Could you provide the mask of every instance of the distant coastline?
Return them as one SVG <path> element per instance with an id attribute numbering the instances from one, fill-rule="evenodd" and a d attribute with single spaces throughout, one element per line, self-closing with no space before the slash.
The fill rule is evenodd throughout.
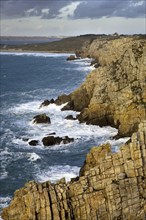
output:
<path id="1" fill-rule="evenodd" d="M 29 50 L 15 49 L 2 49 L 1 48 L 0 53 L 3 52 L 9 52 L 20 53 L 24 52 L 22 53 L 60 53 L 61 54 L 62 53 L 71 54 L 69 53 L 73 54 L 76 52 L 72 51 L 39 51 Z"/>

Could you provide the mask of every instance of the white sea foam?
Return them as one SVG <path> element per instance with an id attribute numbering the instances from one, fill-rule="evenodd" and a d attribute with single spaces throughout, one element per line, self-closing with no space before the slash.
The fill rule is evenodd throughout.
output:
<path id="1" fill-rule="evenodd" d="M 0 55 L 9 55 L 13 56 L 11 55 L 16 56 L 28 56 L 43 57 L 56 57 L 54 58 L 59 57 L 65 56 L 66 57 L 71 55 L 73 54 L 67 53 L 53 53 L 39 52 L 24 52 L 18 51 L 20 52 L 0 52 Z"/>
<path id="2" fill-rule="evenodd" d="M 0 173 L 0 180 L 4 179 L 8 177 L 8 172 L 7 171 L 3 171 L 1 172 Z"/>
<path id="3" fill-rule="evenodd" d="M 11 157 L 11 153 L 9 151 L 8 153 L 8 148 L 6 147 L 5 149 L 0 151 L 0 161 L 1 167 L 0 176 L 0 180 L 4 179 L 8 177 L 8 172 L 6 171 L 6 167 L 9 162 L 9 161 Z"/>
<path id="4" fill-rule="evenodd" d="M 73 62 L 74 66 L 77 66 L 74 68 L 78 71 L 83 71 L 88 73 L 93 70 L 95 69 L 95 67 L 90 65 L 92 60 L 93 59 L 86 58 L 82 58 L 84 59 L 78 59 L 74 61 Z"/>
<path id="5" fill-rule="evenodd" d="M 17 114 L 15 115 L 20 114 L 18 115 L 22 114 L 25 114 L 29 112 L 30 114 L 30 112 L 34 112 L 38 111 L 39 113 L 39 108 L 40 102 L 38 101 L 33 101 L 31 102 L 19 104 L 14 107 L 9 108 L 8 111 L 10 113 Z"/>
<path id="6" fill-rule="evenodd" d="M 126 138 L 121 138 L 117 140 L 111 140 L 107 141 L 111 144 L 112 148 L 113 153 L 114 152 L 117 152 L 118 151 L 120 146 L 124 145 L 129 139 L 130 141 L 130 137 L 124 137 Z"/>
<path id="7" fill-rule="evenodd" d="M 19 137 L 14 135 L 13 131 L 6 131 L 7 136 L 2 138 L 7 138 L 8 134 L 11 139 L 12 143 L 19 147 L 26 147 L 33 148 L 28 143 L 29 141 L 34 140 L 38 140 L 39 144 L 34 148 L 39 148 L 44 149 L 42 141 L 43 138 L 51 133 L 55 133 L 55 135 L 60 137 L 67 136 L 75 139 L 74 144 L 82 144 L 80 143 L 92 140 L 96 146 L 107 141 L 111 143 L 113 151 L 117 151 L 120 145 L 126 142 L 127 140 L 126 138 L 118 140 L 111 140 L 111 138 L 117 134 L 117 129 L 110 127 L 101 127 L 93 125 L 86 125 L 85 123 L 81 123 L 77 120 L 68 120 L 64 118 L 68 115 L 72 115 L 75 117 L 80 112 L 70 111 L 61 111 L 61 109 L 65 104 L 58 106 L 55 104 L 51 104 L 47 106 L 40 108 L 39 107 L 41 103 L 38 101 L 32 101 L 34 102 L 23 103 L 16 106 L 7 110 L 9 113 L 13 114 L 16 119 L 15 122 L 17 129 L 24 130 L 26 135 Z M 49 116 L 51 120 L 51 124 L 34 124 L 32 119 L 35 115 L 45 113 Z M 58 146 L 49 148 L 52 150 L 58 150 L 60 147 L 60 151 L 64 150 L 68 148 L 68 146 L 72 146 L 73 143 L 66 145 L 62 144 Z M 22 137 L 30 139 L 28 141 L 24 141 Z"/>
<path id="8" fill-rule="evenodd" d="M 41 157 L 37 154 L 33 152 L 34 153 L 27 153 L 27 155 L 29 159 L 27 160 L 31 160 L 29 161 L 33 162 L 41 159 Z"/>
<path id="9" fill-rule="evenodd" d="M 0 212 L 1 214 L 1 210 L 9 205 L 10 202 L 12 198 L 8 196 L 5 197 L 1 196 L 0 197 Z M 4 220 L 3 219 L 0 214 L 0 220 Z"/>
<path id="10" fill-rule="evenodd" d="M 1 196 L 0 197 L 0 210 L 6 207 L 7 207 L 10 202 L 12 198 L 8 196 L 5 197 Z M 0 220 L 2 219 L 0 215 Z"/>
<path id="11" fill-rule="evenodd" d="M 58 106 L 54 104 L 50 104 L 50 105 L 45 107 L 39 108 L 40 104 L 40 102 L 36 101 L 38 102 L 33 102 L 23 103 L 12 108 L 8 109 L 8 112 L 12 114 L 16 117 L 16 119 L 15 123 L 18 129 L 24 129 L 26 133 L 25 137 L 29 138 L 29 140 L 37 140 L 41 143 L 42 138 L 50 133 L 55 132 L 57 137 L 58 136 L 62 137 L 64 136 L 68 136 L 73 138 L 76 140 L 83 140 L 87 141 L 91 139 L 94 139 L 95 143 L 99 144 L 99 140 L 100 136 L 103 140 L 106 140 L 113 136 L 117 134 L 117 129 L 109 127 L 100 128 L 99 126 L 91 125 L 87 125 L 84 123 L 80 124 L 78 120 L 68 120 L 64 118 L 68 115 L 73 115 L 75 118 L 78 113 L 79 112 L 71 111 L 61 111 L 61 109 L 65 104 Z M 45 113 L 49 116 L 51 120 L 51 124 L 34 124 L 32 120 L 35 114 L 42 114 L 40 113 Z M 13 135 L 12 136 L 13 139 L 12 142 L 20 146 L 26 145 L 28 143 L 25 141 L 23 141 L 22 137 L 18 138 Z M 42 143 L 41 145 L 36 147 L 42 147 Z"/>
<path id="12" fill-rule="evenodd" d="M 64 177 L 65 177 L 66 181 L 68 181 L 72 178 L 76 177 L 79 173 L 80 168 L 76 166 L 72 166 L 66 165 L 63 166 L 59 165 L 61 166 L 51 166 L 47 169 L 46 170 L 42 170 L 39 172 L 34 176 L 35 180 L 39 182 L 43 182 L 48 181 L 55 182 Z"/>

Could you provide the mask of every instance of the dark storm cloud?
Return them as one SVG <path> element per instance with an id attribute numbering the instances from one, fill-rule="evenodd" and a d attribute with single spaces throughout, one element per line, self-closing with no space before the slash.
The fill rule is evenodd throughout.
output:
<path id="1" fill-rule="evenodd" d="M 145 13 L 145 0 L 90 0 L 78 0 L 70 0 L 66 1 L 62 0 L 1 0 L 1 12 L 2 18 L 20 18 L 32 16 L 40 16 L 41 18 L 48 19 L 57 17 L 59 14 L 59 10 L 64 7 L 72 3 L 73 2 L 80 2 L 80 3 L 77 7 L 72 18 L 72 19 L 95 18 L 100 18 L 104 16 L 107 17 L 112 17 L 116 16 L 119 17 L 132 18 L 143 17 Z"/>
<path id="2" fill-rule="evenodd" d="M 113 17 L 115 16 L 120 17 L 131 18 L 144 17 L 146 8 L 146 4 L 144 0 L 101 0 L 93 1 L 87 0 L 89 1 L 82 2 L 76 9 L 74 14 L 75 18 L 100 18 L 105 16 L 106 17 Z M 93 3 L 93 4 L 91 3 L 92 1 Z"/>
<path id="3" fill-rule="evenodd" d="M 20 18 L 28 16 L 41 16 L 42 18 L 47 14 L 42 11 L 44 9 L 49 9 L 48 19 L 49 18 L 55 18 L 58 14 L 60 9 L 72 2 L 72 1 L 54 0 L 2 0 L 1 3 L 1 11 L 2 17 L 9 17 Z"/>

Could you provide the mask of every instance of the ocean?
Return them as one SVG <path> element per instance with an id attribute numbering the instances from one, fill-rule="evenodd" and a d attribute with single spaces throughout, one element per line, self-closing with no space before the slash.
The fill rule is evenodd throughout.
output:
<path id="1" fill-rule="evenodd" d="M 90 66 L 91 59 L 81 59 L 73 61 L 65 61 L 70 54 L 40 53 L 26 53 L 0 52 L 0 58 L 1 67 L 0 84 L 1 123 L 0 132 L 1 136 L 0 155 L 0 209 L 7 206 L 13 196 L 14 191 L 19 188 L 24 186 L 27 181 L 34 180 L 38 182 L 43 182 L 48 180 L 54 182 L 63 177 L 68 181 L 79 174 L 80 167 L 82 166 L 86 156 L 92 146 L 93 147 L 105 142 L 110 142 L 112 145 L 112 150 L 117 151 L 120 144 L 125 142 L 128 139 L 113 140 L 112 137 L 117 134 L 116 128 L 106 127 L 101 128 L 98 126 L 81 124 L 76 120 L 68 120 L 64 118 L 71 114 L 75 117 L 79 112 L 69 111 L 61 111 L 62 106 L 51 104 L 47 107 L 39 108 L 40 104 L 46 99 L 56 98 L 63 93 L 68 94 L 77 88 L 85 79 L 88 73 L 94 68 Z M 42 138 L 53 132 L 59 137 L 68 136 L 74 138 L 74 142 L 64 145 L 63 144 L 50 147 L 44 147 L 41 142 Z M 34 116 L 45 112 L 51 118 L 51 125 L 32 124 L 32 120 Z M 39 146 L 29 146 L 27 139 L 32 140 L 40 140 Z"/>

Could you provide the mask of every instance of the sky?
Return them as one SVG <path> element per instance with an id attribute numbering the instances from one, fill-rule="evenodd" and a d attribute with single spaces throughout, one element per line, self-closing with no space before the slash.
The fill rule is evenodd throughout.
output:
<path id="1" fill-rule="evenodd" d="M 72 36 L 86 34 L 112 34 L 116 32 L 120 34 L 146 34 L 146 17 L 145 13 L 146 9 L 146 0 L 78 0 L 19 0 L 0 0 L 0 5 L 1 23 L 0 21 L 1 35 L 4 36 Z"/>

